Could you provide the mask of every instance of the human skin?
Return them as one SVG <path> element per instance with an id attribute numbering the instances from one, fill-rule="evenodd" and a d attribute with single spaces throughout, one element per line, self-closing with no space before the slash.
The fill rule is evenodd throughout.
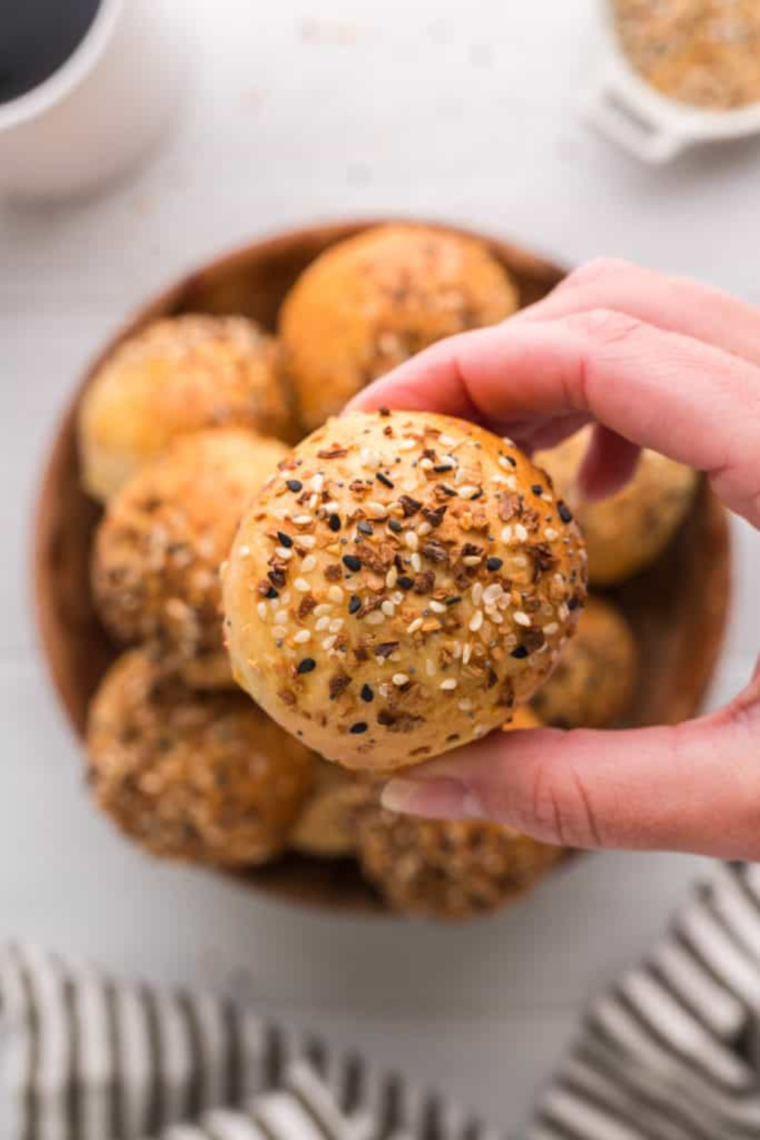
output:
<path id="1" fill-rule="evenodd" d="M 428 410 L 475 419 L 529 450 L 553 445 L 590 421 L 598 424 L 579 479 L 587 497 L 599 497 L 618 489 L 631 474 L 640 447 L 649 447 L 706 473 L 713 489 L 729 509 L 760 528 L 760 309 L 694 282 L 667 277 L 620 261 L 594 261 L 570 276 L 549 297 L 501 325 L 451 338 L 418 355 L 358 395 L 350 407 L 365 410 L 383 406 Z M 617 732 L 539 729 L 513 736 L 496 735 L 390 781 L 383 794 L 389 809 L 438 818 L 486 818 L 515 828 L 543 841 L 576 847 L 691 851 L 729 859 L 760 859 L 760 661 L 747 688 L 719 711 L 676 725 Z"/>

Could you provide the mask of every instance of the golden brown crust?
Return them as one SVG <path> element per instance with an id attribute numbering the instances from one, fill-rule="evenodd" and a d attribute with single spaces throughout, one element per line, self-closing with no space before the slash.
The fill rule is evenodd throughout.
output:
<path id="1" fill-rule="evenodd" d="M 295 851 L 318 858 L 336 859 L 353 857 L 356 853 L 357 843 L 357 811 L 363 796 L 362 779 L 334 764 L 317 761 L 315 788 L 304 805 L 290 836 L 289 845 Z"/>
<path id="2" fill-rule="evenodd" d="M 502 267 L 479 240 L 435 227 L 393 224 L 376 228 L 332 246 L 311 264 L 288 295 L 281 310 L 280 329 L 287 368 L 307 431 L 318 427 L 369 382 L 437 340 L 464 330 L 497 323 L 512 314 L 518 306 L 517 290 Z"/>
<path id="3" fill-rule="evenodd" d="M 546 845 L 511 829 L 485 822 L 428 820 L 387 811 L 379 805 L 376 789 L 365 785 L 355 797 L 354 815 L 361 871 L 395 911 L 442 920 L 460 920 L 495 911 L 520 894 L 534 887 L 566 854 L 563 848 Z M 538 727 L 542 723 L 529 708 L 517 708 L 511 723 L 503 727 L 507 731 Z"/>
<path id="4" fill-rule="evenodd" d="M 632 632 L 623 614 L 609 602 L 596 597 L 590 597 L 578 625 L 576 635 L 566 646 L 553 674 L 535 696 L 533 706 L 545 723 L 565 728 L 582 727 L 602 728 L 612 725 L 624 715 L 632 699 L 637 679 L 637 650 Z"/>
<path id="5" fill-rule="evenodd" d="M 592 585 L 603 587 L 615 585 L 639 573 L 658 559 L 676 532 L 692 504 L 698 483 L 697 472 L 653 451 L 644 450 L 633 478 L 623 489 L 607 499 L 591 502 L 581 499 L 576 486 L 577 472 L 588 446 L 591 428 L 586 428 L 571 437 L 558 447 L 536 454 L 534 461 L 547 470 L 558 492 L 569 504 L 584 534 L 588 553 L 589 579 Z"/>
<path id="6" fill-rule="evenodd" d="M 428 413 L 357 413 L 332 421 L 303 442 L 261 490 L 242 524 L 225 576 L 225 607 L 230 649 L 237 680 L 276 720 L 327 758 L 359 770 L 386 770 L 414 764 L 480 736 L 504 723 L 516 703 L 526 702 L 549 673 L 585 599 L 585 558 L 578 532 L 566 507 L 555 499 L 546 477 L 512 445 L 469 423 Z"/>
<path id="7" fill-rule="evenodd" d="M 230 687 L 233 681 L 223 641 L 219 568 L 228 555 L 240 520 L 253 495 L 288 450 L 280 441 L 264 439 L 242 429 L 218 429 L 181 437 L 142 470 L 111 500 L 96 539 L 93 566 L 93 591 L 102 620 L 114 638 L 124 644 L 146 643 L 184 673 L 186 681 L 195 687 Z"/>
<path id="8" fill-rule="evenodd" d="M 98 500 L 107 501 L 146 463 L 162 451 L 174 439 L 189 432 L 216 427 L 242 427 L 284 439 L 293 440 L 293 424 L 281 377 L 279 352 L 275 342 L 254 323 L 242 317 L 190 314 L 157 321 L 121 344 L 96 374 L 84 397 L 79 424 L 80 450 L 85 489 Z"/>
<path id="9" fill-rule="evenodd" d="M 123 656 L 107 675 L 91 707 L 88 731 L 89 779 L 97 803 L 125 833 L 157 856 L 208 864 L 234 866 L 258 864 L 276 857 L 285 847 L 289 831 L 312 786 L 314 757 L 304 746 L 277 727 L 241 693 L 192 694 L 179 680 L 153 663 L 147 653 L 137 650 Z"/>

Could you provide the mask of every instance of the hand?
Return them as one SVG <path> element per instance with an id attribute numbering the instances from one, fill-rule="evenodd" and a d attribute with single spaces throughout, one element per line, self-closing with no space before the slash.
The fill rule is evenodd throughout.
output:
<path id="1" fill-rule="evenodd" d="M 693 282 L 669 278 L 619 262 L 595 262 L 574 273 L 548 297 L 500 326 L 464 334 L 431 347 L 361 393 L 350 406 L 367 411 L 382 406 L 435 411 L 472 419 L 513 438 L 527 450 L 553 444 L 591 420 L 598 425 L 580 478 L 588 495 L 598 495 L 618 486 L 630 475 L 639 447 L 649 447 L 707 473 L 713 489 L 733 511 L 760 527 L 760 310 Z M 760 665 L 747 689 L 720 711 L 676 726 L 613 732 L 543 729 L 494 736 L 394 778 L 384 791 L 384 804 L 391 809 L 438 818 L 482 818 L 505 824 L 546 842 L 583 848 L 672 849 L 729 858 L 760 859 Z"/>

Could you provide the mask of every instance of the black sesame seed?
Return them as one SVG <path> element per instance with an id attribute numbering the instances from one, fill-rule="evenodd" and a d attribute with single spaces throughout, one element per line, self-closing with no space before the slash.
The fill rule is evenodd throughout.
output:
<path id="1" fill-rule="evenodd" d="M 277 531 L 277 537 L 280 543 L 284 548 L 288 549 L 293 546 L 293 540 L 291 536 L 281 531 Z"/>
<path id="2" fill-rule="evenodd" d="M 362 565 L 360 558 L 353 555 L 344 555 L 342 560 L 347 569 L 353 572 L 356 572 L 360 570 Z"/>
<path id="3" fill-rule="evenodd" d="M 352 595 L 349 601 L 348 609 L 349 613 L 353 615 L 358 612 L 361 607 L 362 603 L 360 598 L 356 595 Z"/>
<path id="4" fill-rule="evenodd" d="M 341 523 L 340 516 L 336 513 L 331 513 L 328 519 L 328 525 L 331 530 L 335 532 L 339 531 L 341 527 Z"/>
<path id="5" fill-rule="evenodd" d="M 312 658 L 306 658 L 299 662 L 296 670 L 297 674 L 301 675 L 311 673 L 316 667 L 316 661 Z"/>
<path id="6" fill-rule="evenodd" d="M 390 519 L 388 523 L 389 528 L 392 532 L 397 533 L 401 533 L 402 529 L 402 525 L 399 520 L 395 519 Z"/>
<path id="7" fill-rule="evenodd" d="M 449 463 L 450 464 L 440 464 L 433 467 L 433 471 L 437 474 L 442 474 L 448 472 L 452 470 L 454 465 Z"/>
<path id="8" fill-rule="evenodd" d="M 535 484 L 531 486 L 532 492 L 537 495 L 543 495 L 543 488 L 541 484 Z"/>
<path id="9" fill-rule="evenodd" d="M 368 731 L 368 724 L 365 722 L 357 722 L 350 726 L 349 732 L 352 734 L 357 735 L 363 734 Z"/>
<path id="10" fill-rule="evenodd" d="M 269 586 L 269 587 L 264 596 L 268 599 L 275 599 L 279 597 L 279 593 L 273 586 Z"/>
<path id="11" fill-rule="evenodd" d="M 448 606 L 452 606 L 462 601 L 462 596 L 451 596 L 447 598 L 446 597 L 444 605 Z"/>
<path id="12" fill-rule="evenodd" d="M 479 499 L 483 496 L 483 491 L 480 487 L 476 492 L 476 493 L 471 496 L 471 501 L 475 501 Z"/>
<path id="13" fill-rule="evenodd" d="M 500 557 L 492 556 L 486 559 L 486 567 L 488 571 L 495 572 L 501 569 L 503 565 L 503 561 Z"/>
<path id="14" fill-rule="evenodd" d="M 456 497 L 457 491 L 450 487 L 445 485 L 441 485 L 441 488 L 446 495 L 450 497 Z"/>
<path id="15" fill-rule="evenodd" d="M 360 692 L 360 695 L 362 700 L 367 703 L 371 703 L 374 699 L 374 693 L 371 687 L 367 684 L 364 684 Z"/>
<path id="16" fill-rule="evenodd" d="M 511 657 L 519 660 L 527 658 L 529 654 L 527 649 L 524 645 L 520 645 L 513 650 L 510 655 Z"/>
<path id="17" fill-rule="evenodd" d="M 286 482 L 286 486 L 291 492 L 296 493 L 300 492 L 303 488 L 302 482 L 296 479 L 291 479 Z"/>
<path id="18" fill-rule="evenodd" d="M 565 523 L 570 523 L 573 519 L 573 514 L 566 504 L 562 501 L 560 501 L 557 506 L 558 513 L 561 520 Z"/>
<path id="19" fill-rule="evenodd" d="M 374 532 L 372 527 L 370 523 L 366 520 L 362 520 L 357 524 L 357 528 L 362 535 L 372 536 Z"/>
<path id="20" fill-rule="evenodd" d="M 414 585 L 414 579 L 410 577 L 406 576 L 399 576 L 397 579 L 397 584 L 401 589 L 406 590 L 412 589 Z"/>
<path id="21" fill-rule="evenodd" d="M 386 417 L 390 416 L 390 409 L 386 406 L 381 406 L 378 410 L 380 417 Z"/>
<path id="22" fill-rule="evenodd" d="M 381 472 L 378 472 L 376 475 L 377 480 L 383 485 L 390 489 L 394 489 L 394 484 L 388 476 Z"/>
<path id="23" fill-rule="evenodd" d="M 512 456 L 506 455 L 504 457 L 506 460 L 513 468 L 517 466 L 516 460 Z"/>
<path id="24" fill-rule="evenodd" d="M 575 597 L 570 598 L 567 604 L 570 611 L 573 611 L 578 608 L 580 603 L 578 598 L 574 596 Z"/>

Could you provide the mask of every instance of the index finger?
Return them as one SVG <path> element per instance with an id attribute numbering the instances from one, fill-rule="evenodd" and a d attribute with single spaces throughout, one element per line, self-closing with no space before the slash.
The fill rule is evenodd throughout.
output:
<path id="1" fill-rule="evenodd" d="M 760 519 L 760 474 L 757 461 L 760 414 L 760 369 L 737 357 L 683 335 L 657 329 L 637 319 L 613 311 L 600 310 L 546 322 L 512 322 L 445 340 L 415 357 L 361 393 L 350 406 L 367 411 L 384 405 L 404 409 L 422 409 L 476 419 L 497 431 L 521 437 L 537 421 L 567 416 L 571 431 L 586 419 L 594 419 L 636 445 L 653 449 L 714 476 L 716 489 L 732 508 L 758 526 Z"/>

